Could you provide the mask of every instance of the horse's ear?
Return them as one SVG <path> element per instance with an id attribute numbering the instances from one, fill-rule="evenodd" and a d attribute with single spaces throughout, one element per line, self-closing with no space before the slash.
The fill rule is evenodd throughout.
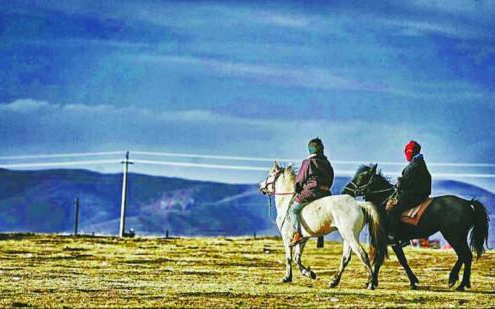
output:
<path id="1" fill-rule="evenodd" d="M 274 161 L 274 166 L 273 167 L 278 170 L 279 168 L 280 170 L 280 167 L 277 161 Z"/>
<path id="2" fill-rule="evenodd" d="M 291 170 L 293 166 L 293 163 L 289 163 L 286 169 L 289 170 Z"/>
<path id="3" fill-rule="evenodd" d="M 374 164 L 372 167 L 372 174 L 375 175 L 376 173 L 378 164 Z"/>

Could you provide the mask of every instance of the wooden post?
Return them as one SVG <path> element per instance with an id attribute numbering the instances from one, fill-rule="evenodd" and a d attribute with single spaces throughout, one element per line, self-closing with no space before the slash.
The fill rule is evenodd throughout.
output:
<path id="1" fill-rule="evenodd" d="M 324 246 L 324 238 L 325 237 L 321 236 L 317 238 L 317 248 L 323 248 Z"/>
<path id="2" fill-rule="evenodd" d="M 76 198 L 75 203 L 75 218 L 74 231 L 74 235 L 78 236 L 78 230 L 79 212 L 79 198 Z"/>
<path id="3" fill-rule="evenodd" d="M 129 161 L 129 151 L 126 152 L 126 157 L 125 161 L 122 161 L 121 164 L 124 164 L 123 179 L 122 192 L 121 207 L 121 211 L 120 226 L 119 235 L 120 237 L 124 237 L 125 231 L 125 215 L 127 199 L 127 184 L 128 166 L 129 164 L 133 164 L 133 162 Z"/>

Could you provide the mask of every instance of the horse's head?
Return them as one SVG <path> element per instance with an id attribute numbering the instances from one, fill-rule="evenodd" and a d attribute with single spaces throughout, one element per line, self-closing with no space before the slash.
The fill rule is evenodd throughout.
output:
<path id="1" fill-rule="evenodd" d="M 355 197 L 360 196 L 366 195 L 366 193 L 373 184 L 373 182 L 376 178 L 377 170 L 377 164 L 369 166 L 363 165 L 359 167 L 351 181 L 344 187 L 341 193 L 344 194 L 348 194 Z"/>
<path id="2" fill-rule="evenodd" d="M 275 190 L 276 184 L 280 177 L 285 178 L 285 174 L 287 174 L 293 176 L 294 174 L 291 165 L 290 165 L 286 168 L 280 167 L 276 161 L 275 161 L 273 166 L 270 170 L 268 175 L 266 179 L 259 184 L 261 194 L 266 195 L 273 195 L 275 194 Z"/>

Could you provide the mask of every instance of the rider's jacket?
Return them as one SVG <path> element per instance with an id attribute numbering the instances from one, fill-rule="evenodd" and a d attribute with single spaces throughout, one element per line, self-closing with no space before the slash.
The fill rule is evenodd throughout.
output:
<path id="1" fill-rule="evenodd" d="M 334 177 L 334 172 L 332 167 L 326 156 L 322 154 L 313 154 L 303 161 L 295 182 L 296 192 L 297 193 L 295 200 L 299 203 L 307 203 L 324 196 L 331 195 L 330 188 L 332 186 Z"/>
<path id="2" fill-rule="evenodd" d="M 418 153 L 404 169 L 402 172 L 402 176 L 398 178 L 397 186 L 399 202 L 407 204 L 408 207 L 413 207 L 426 199 L 431 193 L 432 179 L 422 155 Z"/>

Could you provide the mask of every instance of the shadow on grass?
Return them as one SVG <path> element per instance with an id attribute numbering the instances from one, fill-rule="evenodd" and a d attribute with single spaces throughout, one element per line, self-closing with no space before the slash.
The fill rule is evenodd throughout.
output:
<path id="1" fill-rule="evenodd" d="M 168 258 L 158 258 L 156 259 L 133 259 L 121 261 L 124 263 L 129 264 L 160 264 L 170 262 L 175 262 L 176 260 Z"/>
<path id="2" fill-rule="evenodd" d="M 253 296 L 254 295 L 245 294 L 241 294 L 230 292 L 218 292 L 214 291 L 216 292 L 186 292 L 173 294 L 182 297 L 187 297 L 187 298 L 191 297 L 200 298 L 198 297 L 204 298 L 202 297 L 213 298 L 252 298 Z M 265 295 L 262 297 L 266 297 Z"/>
<path id="3" fill-rule="evenodd" d="M 20 240 L 33 237 L 36 235 L 33 233 L 0 233 L 0 240 Z"/>
<path id="4" fill-rule="evenodd" d="M 48 261 L 52 260 L 54 261 L 63 260 L 67 260 L 86 259 L 95 259 L 95 256 L 90 254 L 73 254 L 69 256 L 41 256 L 39 255 L 32 258 L 35 260 L 39 260 Z"/>
<path id="5" fill-rule="evenodd" d="M 495 290 L 473 290 L 457 291 L 456 292 L 455 287 L 451 288 L 450 289 L 446 287 L 445 288 L 439 287 L 422 286 L 418 287 L 418 291 L 430 292 L 443 293 L 455 293 L 460 295 L 465 294 L 470 294 L 491 295 L 495 295 Z"/>

